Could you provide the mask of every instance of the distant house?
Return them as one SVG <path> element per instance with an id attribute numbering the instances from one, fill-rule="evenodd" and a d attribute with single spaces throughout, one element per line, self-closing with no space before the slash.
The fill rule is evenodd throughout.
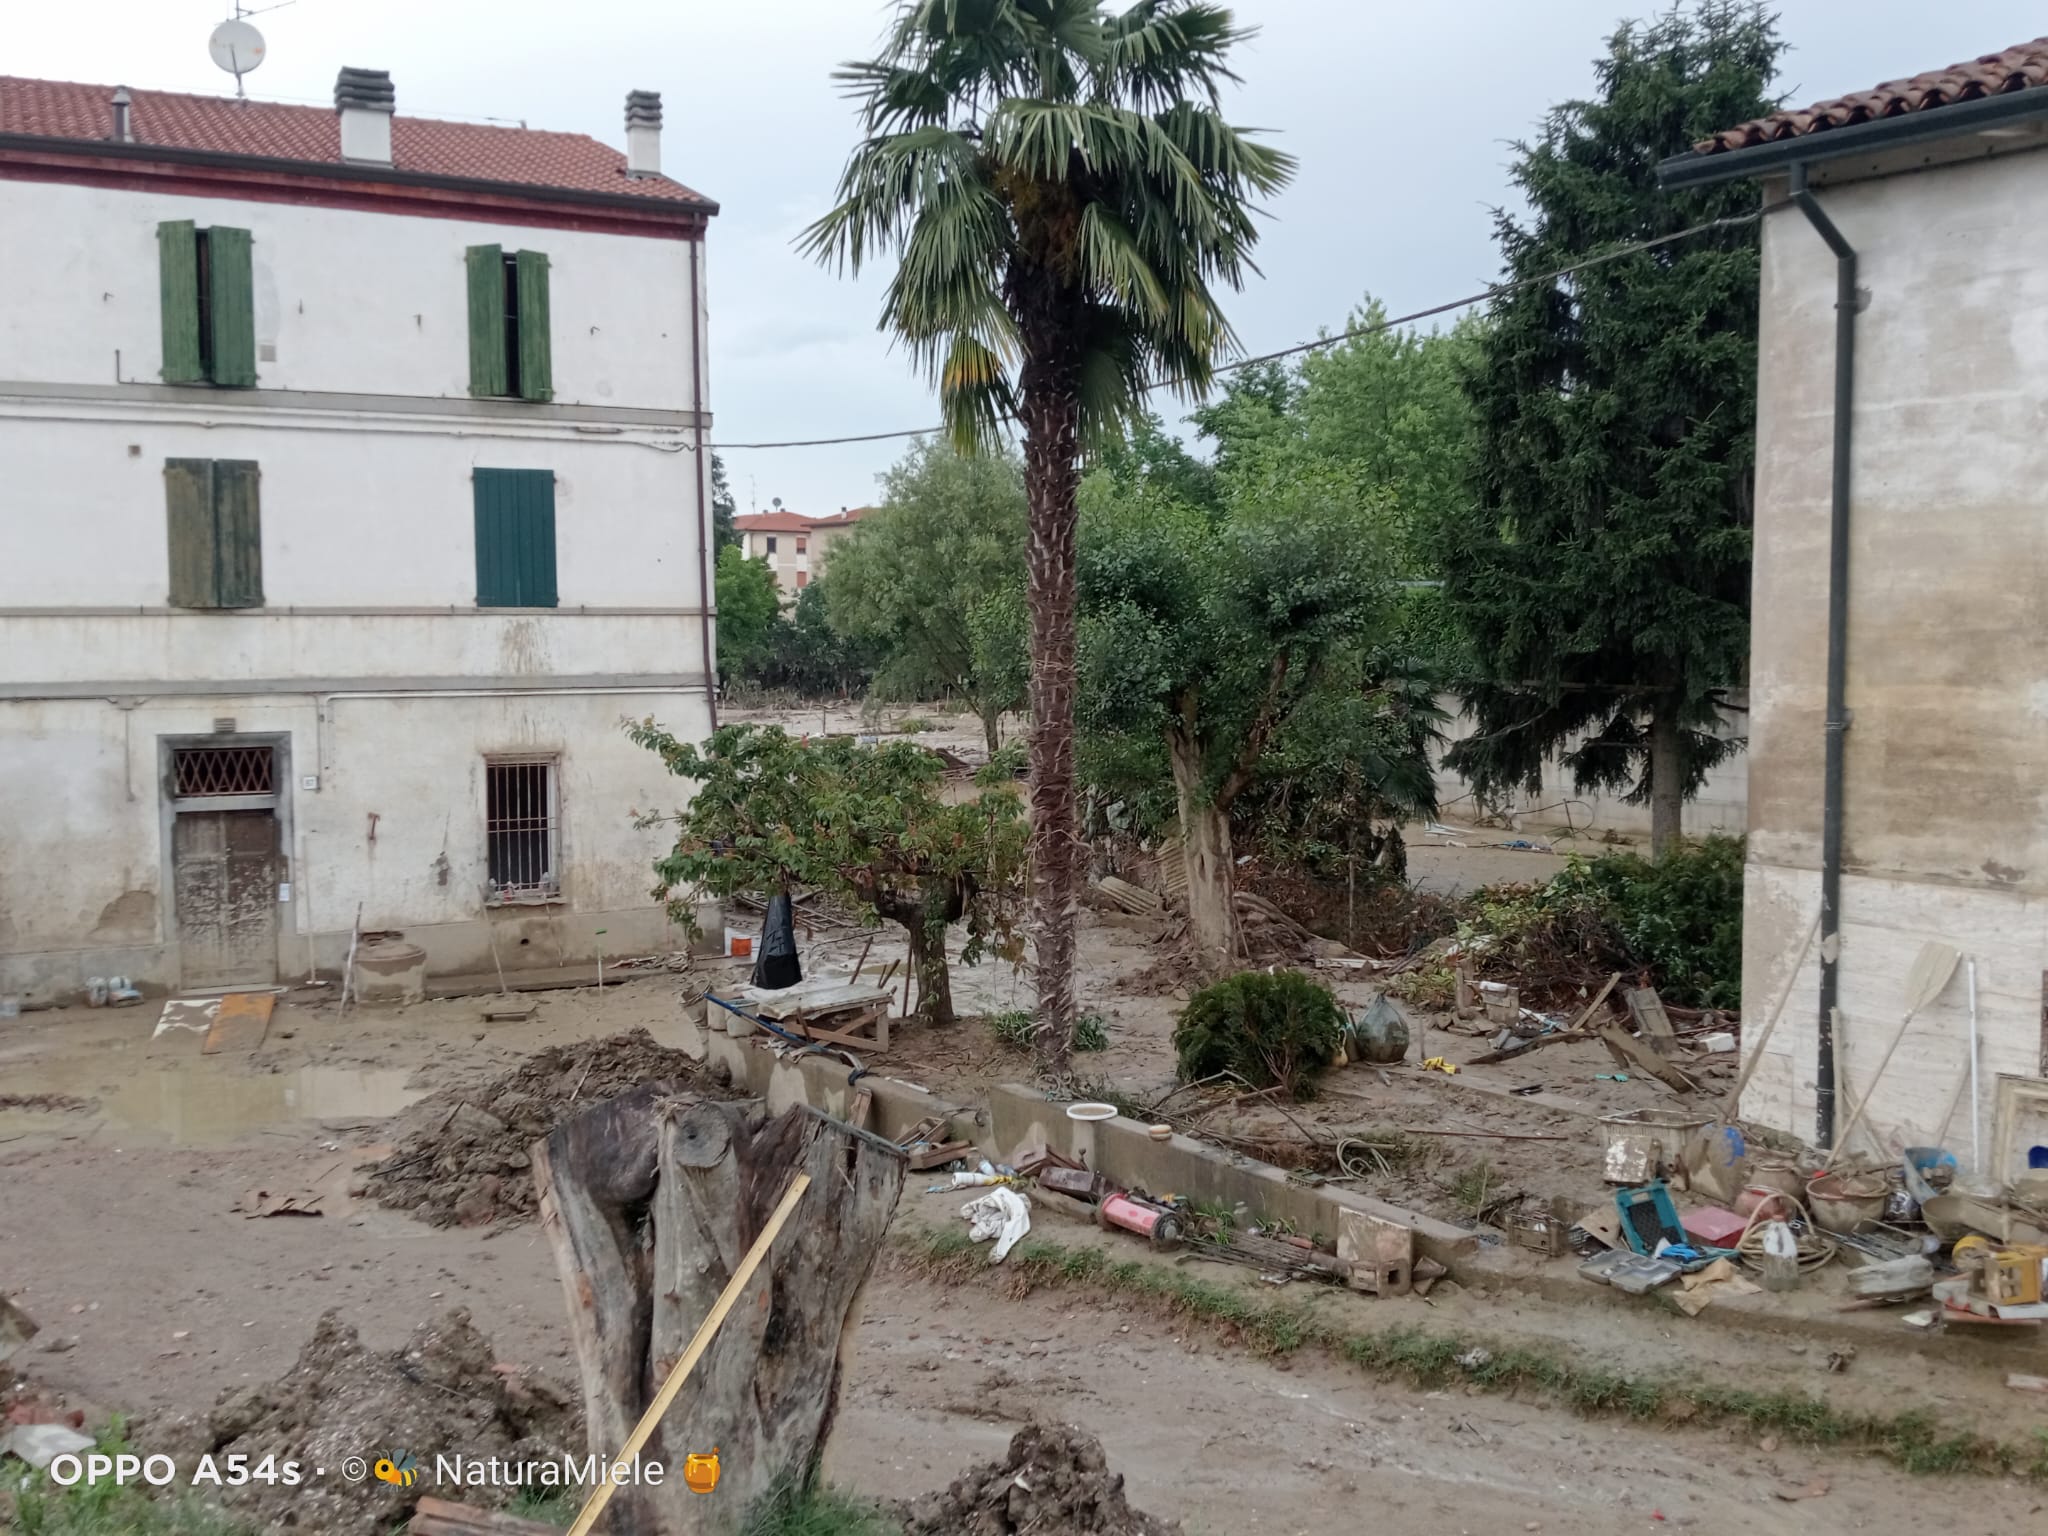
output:
<path id="1" fill-rule="evenodd" d="M 0 784 L 0 993 L 57 1001 L 110 974 L 169 989 L 261 985 L 341 966 L 354 930 L 401 930 L 435 974 L 550 965 L 672 946 L 675 934 L 649 890 L 652 843 L 630 818 L 674 783 L 617 729 L 621 716 L 656 716 L 680 736 L 701 737 L 713 724 L 702 264 L 711 201 L 660 172 L 660 98 L 636 91 L 626 101 L 623 153 L 584 135 L 398 116 L 388 74 L 343 69 L 330 108 L 0 76 Z"/>
<path id="2" fill-rule="evenodd" d="M 1988 1159 L 1998 1075 L 2048 1076 L 2048 623 L 2048 46 L 2046 37 L 1960 65 L 1723 130 L 1661 168 L 1667 186 L 1756 177 L 1764 186 L 1743 1001 L 1745 1049 L 1752 1051 L 1781 997 L 1787 999 L 1741 1107 L 1747 1117 L 1824 1142 L 1839 1137 L 1862 1096 L 1884 1145 L 1972 1146 L 1968 965 L 1913 1020 L 1880 1080 L 1878 1070 L 1905 1013 L 1907 976 L 1925 942 L 1947 943 L 1975 963 L 1977 1119 Z"/>
<path id="3" fill-rule="evenodd" d="M 834 542 L 847 534 L 871 508 L 844 508 L 835 516 L 809 517 L 782 509 L 738 516 L 733 520 L 747 558 L 766 560 L 785 599 L 791 599 L 823 570 L 824 561 Z"/>

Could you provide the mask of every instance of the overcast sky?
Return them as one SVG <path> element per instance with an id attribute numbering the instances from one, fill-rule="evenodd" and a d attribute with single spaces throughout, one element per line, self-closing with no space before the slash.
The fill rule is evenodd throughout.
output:
<path id="1" fill-rule="evenodd" d="M 886 9 L 876 0 L 299 0 L 258 19 L 269 49 L 250 94 L 327 104 L 341 64 L 391 70 L 400 113 L 518 120 L 623 144 L 623 95 L 639 87 L 665 97 L 664 169 L 723 204 L 709 241 L 714 440 L 727 443 L 833 436 L 920 426 L 936 419 L 930 392 L 874 327 L 880 279 L 841 280 L 798 257 L 791 239 L 828 205 L 854 126 L 828 75 L 835 63 L 873 50 Z M 1472 292 L 1497 274 L 1488 210 L 1505 196 L 1506 143 L 1527 133 L 1549 104 L 1591 88 L 1590 62 L 1617 18 L 1654 12 L 1663 0 L 1428 0 L 1237 0 L 1240 17 L 1263 28 L 1237 62 L 1246 82 L 1229 105 L 1234 121 L 1267 128 L 1302 162 L 1297 182 L 1276 200 L 1257 258 L 1264 273 L 1229 310 L 1247 348 L 1258 352 L 1309 338 L 1373 293 L 1399 313 Z M 1779 7 L 1790 49 L 1781 86 L 1801 104 L 2010 46 L 2044 30 L 2040 7 L 2015 0 L 1785 0 Z M 228 9 L 216 0 L 11 0 L 0 35 L 0 72 L 155 88 L 232 92 L 206 53 L 207 34 Z M 815 513 L 865 503 L 901 444 L 726 453 L 742 511 L 779 496 L 792 509 Z"/>

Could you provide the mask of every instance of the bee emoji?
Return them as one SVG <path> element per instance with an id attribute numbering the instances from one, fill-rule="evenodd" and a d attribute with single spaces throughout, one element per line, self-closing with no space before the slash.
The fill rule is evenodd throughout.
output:
<path id="1" fill-rule="evenodd" d="M 709 1454 L 690 1453 L 686 1455 L 684 1467 L 684 1482 L 691 1492 L 698 1494 L 708 1494 L 714 1490 L 720 1478 L 720 1463 L 718 1450 L 715 1446 Z"/>
<path id="2" fill-rule="evenodd" d="M 417 1475 L 417 1460 L 408 1451 L 401 1449 L 391 1458 L 378 1460 L 373 1467 L 373 1475 L 378 1480 L 397 1487 L 410 1488 L 415 1483 Z"/>

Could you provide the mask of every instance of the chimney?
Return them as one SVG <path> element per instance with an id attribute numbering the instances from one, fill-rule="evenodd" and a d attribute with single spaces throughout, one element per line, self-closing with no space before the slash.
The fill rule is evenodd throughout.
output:
<path id="1" fill-rule="evenodd" d="M 335 103 L 339 118 L 341 159 L 348 162 L 392 165 L 391 119 L 395 109 L 395 94 L 388 71 L 342 67 L 335 88 Z"/>
<path id="2" fill-rule="evenodd" d="M 113 141 L 125 143 L 134 142 L 131 120 L 131 96 L 124 84 L 116 87 L 111 99 Z"/>
<path id="3" fill-rule="evenodd" d="M 629 91 L 626 102 L 627 176 L 636 178 L 660 176 L 660 133 L 662 120 L 661 97 L 656 91 Z"/>

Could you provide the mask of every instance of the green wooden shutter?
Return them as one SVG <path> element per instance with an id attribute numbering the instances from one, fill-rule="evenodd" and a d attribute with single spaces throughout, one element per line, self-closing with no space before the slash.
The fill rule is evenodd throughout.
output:
<path id="1" fill-rule="evenodd" d="M 259 464 L 254 461 L 214 461 L 213 470 L 215 606 L 224 608 L 257 607 L 263 604 L 259 482 Z"/>
<path id="2" fill-rule="evenodd" d="M 253 387 L 257 382 L 253 303 L 252 240 L 249 230 L 214 226 L 208 230 L 212 338 L 211 381 L 222 386 Z"/>
<path id="3" fill-rule="evenodd" d="M 199 340 L 198 279 L 196 232 L 193 221 L 161 222 L 158 227 L 163 345 L 162 379 L 173 384 L 203 381 Z"/>
<path id="4" fill-rule="evenodd" d="M 503 252 L 499 245 L 486 245 L 467 248 L 468 298 L 470 358 L 470 394 L 480 397 L 504 396 L 508 391 L 505 322 Z"/>
<path id="5" fill-rule="evenodd" d="M 557 605 L 554 476 L 550 470 L 473 469 L 477 595 L 478 607 L 553 607 Z"/>
<path id="6" fill-rule="evenodd" d="M 216 607 L 215 526 L 212 461 L 201 459 L 166 459 L 165 464 L 169 566 L 168 604 L 180 607 Z"/>
<path id="7" fill-rule="evenodd" d="M 552 399 L 549 261 L 544 252 L 520 251 L 515 257 L 518 287 L 520 392 L 524 399 L 545 402 Z"/>

